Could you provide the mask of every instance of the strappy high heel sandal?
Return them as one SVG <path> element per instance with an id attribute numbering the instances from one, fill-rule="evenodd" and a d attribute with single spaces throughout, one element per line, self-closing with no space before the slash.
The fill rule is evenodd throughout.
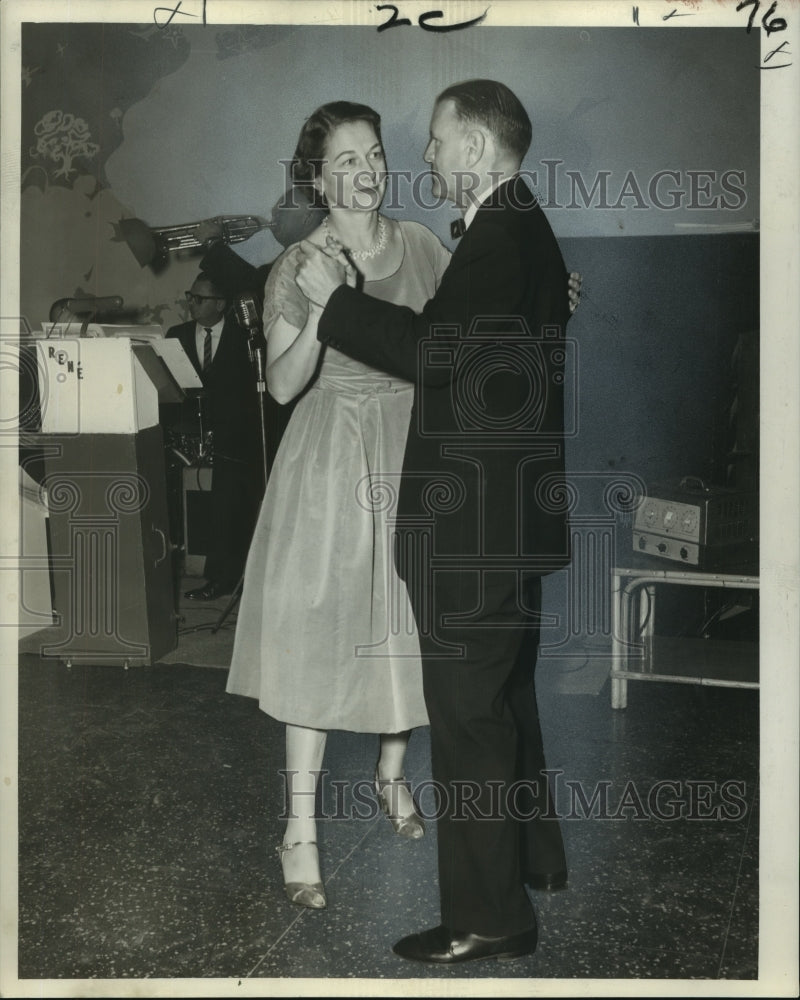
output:
<path id="1" fill-rule="evenodd" d="M 327 900 L 322 882 L 311 883 L 297 882 L 287 882 L 284 870 L 284 884 L 287 897 L 293 904 L 313 909 L 322 909 L 327 907 Z M 284 855 L 297 847 L 305 845 L 317 846 L 315 841 L 309 842 L 297 842 L 278 845 L 276 850 L 281 860 L 282 871 Z"/>
<path id="2" fill-rule="evenodd" d="M 423 821 L 416 811 L 409 782 L 405 778 L 387 779 L 380 779 L 376 769 L 375 778 L 375 791 L 382 810 L 390 821 L 395 831 L 398 835 L 407 839 L 418 839 L 424 836 L 425 830 Z M 393 804 L 397 810 L 397 791 L 401 787 L 407 789 L 412 811 L 404 814 L 392 810 Z"/>

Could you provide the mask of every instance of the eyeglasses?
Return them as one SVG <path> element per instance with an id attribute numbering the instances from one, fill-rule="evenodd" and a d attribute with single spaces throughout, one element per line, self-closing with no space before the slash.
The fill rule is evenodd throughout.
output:
<path id="1" fill-rule="evenodd" d="M 191 303 L 197 303 L 206 300 L 218 300 L 223 297 L 216 295 L 199 295 L 190 291 L 185 291 L 186 300 Z"/>

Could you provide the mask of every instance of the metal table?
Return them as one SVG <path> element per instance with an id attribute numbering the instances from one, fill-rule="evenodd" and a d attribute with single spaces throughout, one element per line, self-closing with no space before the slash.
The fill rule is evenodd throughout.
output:
<path id="1" fill-rule="evenodd" d="M 627 704 L 627 683 L 632 680 L 660 681 L 744 688 L 759 688 L 757 643 L 682 637 L 657 636 L 655 632 L 656 589 L 664 585 L 758 590 L 759 577 L 747 574 L 713 572 L 666 566 L 662 569 L 651 564 L 636 566 L 632 561 L 630 565 L 612 567 L 612 646 L 611 695 L 612 709 L 624 709 Z"/>

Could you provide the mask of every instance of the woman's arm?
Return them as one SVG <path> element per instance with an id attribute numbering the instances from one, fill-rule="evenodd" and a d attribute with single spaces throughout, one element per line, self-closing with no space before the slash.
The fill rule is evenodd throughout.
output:
<path id="1" fill-rule="evenodd" d="M 322 345 L 317 338 L 317 329 L 322 310 L 310 302 L 308 316 L 301 330 L 287 321 L 282 314 L 278 314 L 265 332 L 267 347 L 266 381 L 269 392 L 278 403 L 288 403 L 304 389 L 314 374 Z"/>

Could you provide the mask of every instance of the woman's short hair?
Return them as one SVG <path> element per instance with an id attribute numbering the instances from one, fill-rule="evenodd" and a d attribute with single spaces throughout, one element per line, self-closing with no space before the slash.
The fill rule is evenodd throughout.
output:
<path id="1" fill-rule="evenodd" d="M 294 184 L 310 188 L 313 181 L 319 174 L 326 155 L 327 142 L 335 129 L 342 125 L 362 120 L 373 128 L 380 143 L 382 143 L 380 126 L 381 120 L 378 113 L 366 105 L 344 101 L 335 101 L 319 107 L 304 123 L 299 136 L 291 167 L 291 177 Z"/>
<path id="2" fill-rule="evenodd" d="M 484 79 L 472 79 L 449 87 L 437 96 L 436 104 L 448 99 L 453 101 L 457 117 L 466 124 L 474 123 L 485 127 L 494 137 L 498 145 L 521 162 L 529 149 L 532 137 L 532 126 L 528 115 L 519 99 L 506 85 L 496 81 Z"/>

